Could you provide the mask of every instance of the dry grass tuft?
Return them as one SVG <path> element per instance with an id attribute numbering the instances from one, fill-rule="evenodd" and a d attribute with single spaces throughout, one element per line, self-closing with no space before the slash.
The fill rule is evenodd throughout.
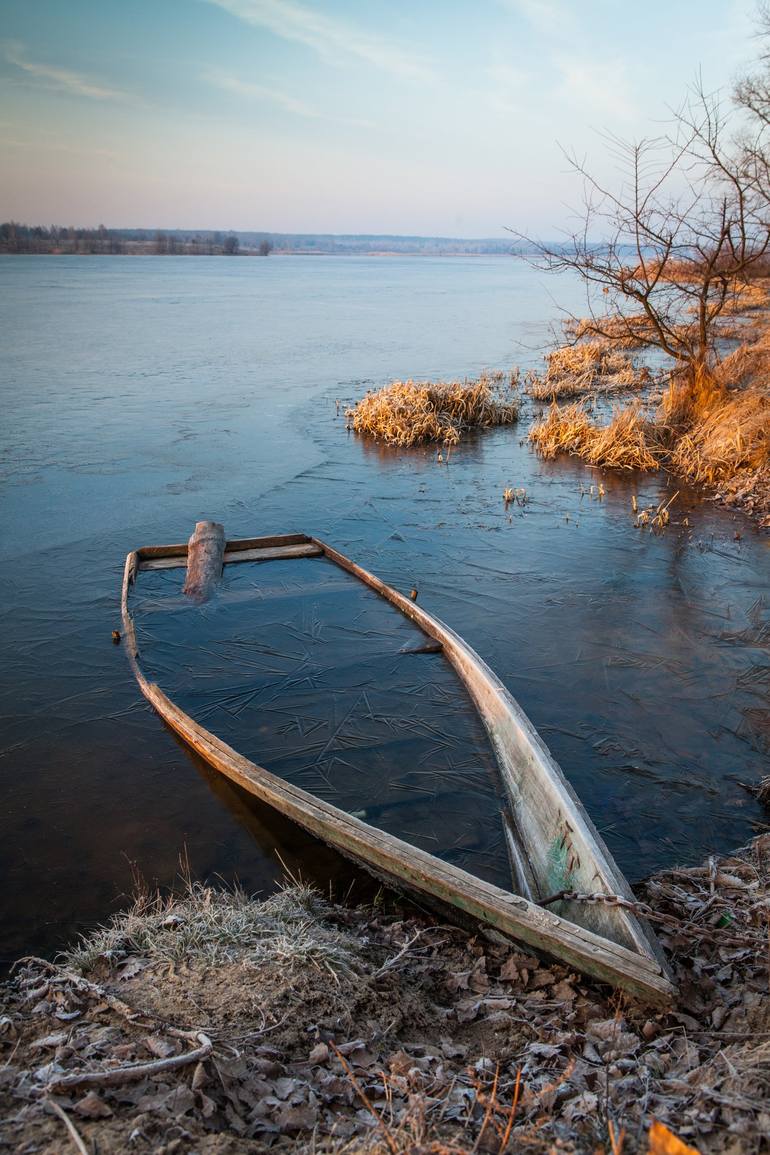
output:
<path id="1" fill-rule="evenodd" d="M 698 483 L 713 484 L 733 477 L 739 473 L 758 470 L 770 465 L 770 398 L 753 389 L 740 393 L 715 393 L 710 403 L 705 406 L 689 428 L 678 440 L 671 454 L 671 463 L 676 471 Z"/>
<path id="2" fill-rule="evenodd" d="M 535 400 L 552 401 L 584 395 L 590 392 L 610 392 L 640 388 L 650 383 L 652 378 L 648 367 L 637 367 L 627 355 L 610 346 L 609 342 L 602 338 L 556 348 L 546 355 L 547 370 L 542 376 L 532 372 L 527 377 L 527 391 Z"/>
<path id="3" fill-rule="evenodd" d="M 654 419 L 647 417 L 638 403 L 616 412 L 608 426 L 592 423 L 582 405 L 577 403 L 559 410 L 556 406 L 530 430 L 529 439 L 546 459 L 551 459 L 560 453 L 572 454 L 593 465 L 619 469 L 656 470 L 663 465 L 694 483 L 720 487 L 716 497 L 728 504 L 742 506 L 759 517 L 761 525 L 770 524 L 770 396 L 765 375 L 770 368 L 770 334 L 761 340 L 738 349 L 713 372 L 701 369 L 693 382 L 673 379 Z M 726 383 L 737 378 L 744 388 L 728 390 Z M 650 524 L 658 524 L 654 515 Z"/>
<path id="4" fill-rule="evenodd" d="M 564 324 L 564 331 L 569 341 L 573 343 L 587 338 L 615 349 L 641 349 L 648 345 L 654 336 L 652 321 L 644 314 L 630 314 L 626 316 L 614 316 L 579 318 L 571 318 Z"/>
<path id="5" fill-rule="evenodd" d="M 640 405 L 634 404 L 625 409 L 616 410 L 609 426 L 598 428 L 587 449 L 586 461 L 597 466 L 627 470 L 656 470 L 660 465 L 662 452 L 657 440 L 655 428 L 646 416 Z"/>
<path id="6" fill-rule="evenodd" d="M 113 960 L 128 955 L 139 955 L 150 961 L 172 963 L 184 960 L 214 967 L 236 962 L 258 967 L 274 965 L 284 969 L 313 966 L 335 975 L 350 974 L 356 965 L 345 944 L 346 940 L 323 921 L 329 907 L 313 889 L 297 885 L 280 891 L 262 903 L 237 890 L 225 891 L 190 882 L 184 892 L 170 897 L 147 893 L 140 894 L 129 909 L 114 916 L 107 926 L 91 934 L 66 955 L 66 963 L 84 974 L 102 960 Z"/>
<path id="7" fill-rule="evenodd" d="M 512 424 L 518 419 L 518 401 L 513 391 L 516 382 L 512 374 L 511 387 L 505 387 L 503 373 L 494 373 L 469 382 L 428 382 L 397 381 L 375 392 L 369 392 L 346 414 L 356 432 L 393 445 L 404 447 L 431 441 L 451 446 L 458 444 L 465 430 Z"/>
<path id="8" fill-rule="evenodd" d="M 633 405 L 623 410 L 616 411 L 609 425 L 603 427 L 592 423 L 581 403 L 575 403 L 563 409 L 553 405 L 544 420 L 534 425 L 529 434 L 529 439 L 546 459 L 552 459 L 560 453 L 570 453 L 595 466 L 629 470 L 635 469 L 654 470 L 660 466 L 662 452 L 654 434 L 654 429 L 639 405 Z"/>
<path id="9" fill-rule="evenodd" d="M 582 404 L 574 403 L 559 409 L 554 403 L 543 420 L 534 424 L 529 432 L 528 438 L 546 460 L 551 460 L 561 453 L 567 453 L 582 456 L 582 451 L 595 428 L 591 422 Z"/>
<path id="10" fill-rule="evenodd" d="M 660 533 L 670 523 L 670 508 L 679 495 L 678 490 L 671 498 L 662 500 L 657 506 L 651 506 L 638 512 L 635 522 L 635 528 L 641 528 L 648 526 L 653 533 Z M 635 497 L 633 503 L 634 513 L 638 511 Z"/>
<path id="11" fill-rule="evenodd" d="M 747 341 L 743 343 L 720 362 L 715 371 L 715 379 L 718 384 L 728 388 L 744 387 L 753 383 L 759 384 L 770 381 L 770 329 L 765 329 L 755 340 Z"/>
<path id="12" fill-rule="evenodd" d="M 727 315 L 740 315 L 750 311 L 767 309 L 770 305 L 770 294 L 768 290 L 768 281 L 739 282 L 732 286 L 724 307 L 723 313 Z"/>

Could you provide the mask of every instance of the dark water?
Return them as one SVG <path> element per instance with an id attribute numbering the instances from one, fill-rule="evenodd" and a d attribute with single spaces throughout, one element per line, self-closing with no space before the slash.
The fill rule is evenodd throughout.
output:
<path id="1" fill-rule="evenodd" d="M 141 573 L 130 601 L 143 670 L 185 711 L 241 753 L 291 783 L 384 830 L 496 884 L 511 887 L 511 873 L 502 829 L 503 788 L 493 751 L 467 692 L 444 654 L 424 651 L 430 638 L 392 605 L 327 558 L 308 557 L 229 565 L 214 596 L 200 607 L 181 594 L 186 571 L 177 569 Z"/>
<path id="2" fill-rule="evenodd" d="M 173 880 L 183 848 L 198 876 L 238 877 L 251 891 L 271 886 L 285 865 L 323 883 L 351 875 L 335 855 L 210 773 L 172 737 L 139 697 L 121 649 L 111 645 L 123 558 L 136 545 L 185 539 L 197 517 L 222 519 L 230 536 L 306 531 L 325 538 L 399 588 L 419 587 L 421 602 L 466 637 L 511 689 L 543 735 L 629 876 L 739 844 L 766 815 L 741 785 L 767 772 L 770 743 L 770 607 L 766 602 L 769 546 L 742 518 L 680 493 L 670 528 L 659 537 L 633 529 L 631 494 L 646 505 L 674 492 L 664 477 L 604 477 L 605 498 L 590 492 L 596 473 L 574 462 L 542 463 L 524 445 L 526 424 L 473 437 L 444 465 L 428 450 L 397 452 L 359 442 L 336 415 L 335 402 L 395 376 L 459 375 L 533 360 L 557 311 L 550 294 L 569 304 L 571 285 L 541 284 L 529 270 L 505 259 L 271 258 L 267 260 L 39 257 L 0 260 L 2 356 L 2 752 L 1 909 L 5 952 L 50 951 L 115 907 L 130 885 L 130 862 L 165 885 Z M 505 486 L 526 488 L 528 501 L 505 512 L 500 497 Z"/>

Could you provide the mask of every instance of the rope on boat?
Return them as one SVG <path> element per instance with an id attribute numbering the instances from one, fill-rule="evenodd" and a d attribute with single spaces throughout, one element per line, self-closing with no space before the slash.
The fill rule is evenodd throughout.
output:
<path id="1" fill-rule="evenodd" d="M 653 910 L 647 903 L 630 900 L 621 895 L 602 893 L 587 893 L 565 890 L 561 890 L 541 901 L 540 906 L 546 907 L 558 901 L 572 902 L 619 907 L 647 920 L 657 922 L 670 929 L 695 938 L 711 938 L 723 945 L 731 945 L 757 948 L 760 933 L 764 941 L 765 931 L 758 929 L 756 937 L 748 934 L 735 934 L 718 927 L 705 927 L 672 915 Z"/>

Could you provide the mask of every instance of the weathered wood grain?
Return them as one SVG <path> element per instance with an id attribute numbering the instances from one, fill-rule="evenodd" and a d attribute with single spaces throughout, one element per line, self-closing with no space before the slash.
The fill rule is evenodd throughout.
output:
<path id="1" fill-rule="evenodd" d="M 318 546 L 310 544 L 238 549 L 225 549 L 222 563 L 227 564 L 250 561 L 261 561 L 318 556 L 323 552 Z M 186 556 L 172 556 L 168 557 L 155 557 L 139 562 L 140 571 L 183 568 L 187 565 Z"/>
<path id="2" fill-rule="evenodd" d="M 210 597 L 214 587 L 221 577 L 226 543 L 224 528 L 221 524 L 211 521 L 198 521 L 188 544 L 187 559 L 187 575 L 183 588 L 183 593 L 197 602 L 203 602 Z"/>
<path id="3" fill-rule="evenodd" d="M 441 642 L 445 653 L 469 691 L 490 736 L 509 799 L 513 821 L 528 858 L 528 875 L 535 880 L 535 900 L 544 898 L 565 887 L 552 884 L 563 878 L 587 880 L 597 891 L 634 899 L 627 881 L 618 868 L 575 793 L 534 727 L 506 687 L 463 639 L 443 623 L 403 595 L 326 544 L 317 539 L 327 556 L 370 586 L 399 609 L 430 636 Z M 618 920 L 615 907 L 597 905 L 591 910 L 564 903 L 555 908 L 573 918 L 604 936 L 655 957 L 659 965 L 665 966 L 664 956 L 652 929 L 632 914 Z"/>

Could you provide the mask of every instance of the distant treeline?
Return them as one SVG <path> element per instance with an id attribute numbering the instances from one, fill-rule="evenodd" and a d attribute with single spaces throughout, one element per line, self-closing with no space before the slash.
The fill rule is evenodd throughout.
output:
<path id="1" fill-rule="evenodd" d="M 509 240 L 377 235 L 288 234 L 256 232 L 132 229 L 109 229 L 102 225 L 95 228 L 31 225 L 7 222 L 0 224 L 0 253 L 179 255 L 228 255 L 265 256 L 275 253 L 356 255 L 390 253 L 438 255 L 489 254 L 503 255 L 512 253 L 515 247 Z"/>
<path id="2" fill-rule="evenodd" d="M 253 247 L 242 247 L 239 234 L 214 231 L 189 232 L 180 230 L 109 229 L 102 225 L 95 228 L 77 228 L 70 226 L 32 226 L 11 222 L 0 223 L 0 253 L 109 254 L 201 255 L 238 255 L 241 251 L 251 255 L 268 255 L 273 248 L 266 236 L 261 237 Z"/>

